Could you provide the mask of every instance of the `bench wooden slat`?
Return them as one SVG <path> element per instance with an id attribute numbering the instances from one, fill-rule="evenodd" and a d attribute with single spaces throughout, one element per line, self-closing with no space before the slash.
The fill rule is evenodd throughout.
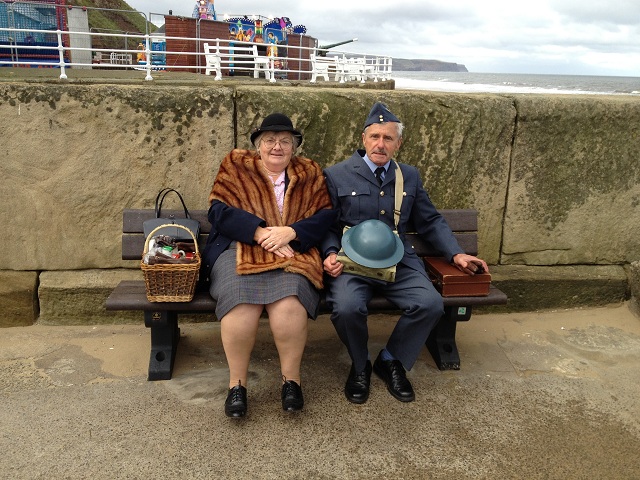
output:
<path id="1" fill-rule="evenodd" d="M 145 240 L 142 225 L 144 221 L 155 217 L 154 211 L 150 209 L 128 209 L 123 211 L 122 260 L 139 260 L 142 254 Z M 470 209 L 465 210 L 442 210 L 441 212 L 446 219 L 461 247 L 466 253 L 477 256 L 477 211 Z M 201 230 L 199 241 L 199 248 L 204 249 L 211 227 L 208 221 L 206 210 L 192 210 L 189 215 L 200 222 Z M 432 256 L 439 255 L 428 244 L 415 234 L 408 234 L 411 238 L 411 243 L 414 247 L 418 256 Z M 162 210 L 163 218 L 173 214 L 176 218 L 184 218 L 184 210 Z"/>
<path id="2" fill-rule="evenodd" d="M 406 236 L 419 257 L 434 256 L 440 255 L 438 251 L 437 253 L 431 246 L 415 233 L 411 233 Z M 454 233 L 454 236 L 465 253 L 472 255 L 477 255 L 477 233 Z"/>
<path id="3" fill-rule="evenodd" d="M 122 260 L 140 260 L 146 239 L 143 234 L 128 233 L 122 234 Z M 464 234 L 454 234 L 460 245 L 466 253 L 473 255 L 477 255 L 477 234 L 466 233 Z M 409 234 L 410 241 L 416 251 L 417 255 L 421 257 L 428 256 L 437 256 L 439 252 L 436 252 L 425 242 L 421 238 L 414 234 Z M 208 238 L 208 234 L 200 234 L 198 244 L 201 251 L 204 247 Z"/>
<path id="4" fill-rule="evenodd" d="M 477 210 L 473 209 L 444 209 L 439 211 L 447 222 L 452 231 L 457 232 L 474 232 L 478 230 L 477 215 Z"/>
<path id="5" fill-rule="evenodd" d="M 106 309 L 111 311 L 124 310 L 137 310 L 141 311 L 160 310 L 166 310 L 181 313 L 198 312 L 203 313 L 214 312 L 216 303 L 211 297 L 208 291 L 196 292 L 192 301 L 188 303 L 176 302 L 149 302 L 146 298 L 146 290 L 144 281 L 129 280 L 121 282 L 109 296 L 106 302 Z M 443 297 L 445 307 L 452 306 L 474 306 L 507 304 L 507 297 L 503 292 L 492 286 L 488 296 L 478 297 Z M 390 302 L 384 298 L 376 297 L 369 303 L 369 310 L 374 311 L 395 312 L 399 310 Z M 331 313 L 322 299 L 320 306 L 321 313 Z"/>
<path id="6" fill-rule="evenodd" d="M 478 227 L 477 220 L 477 211 L 472 209 L 463 209 L 459 210 L 439 210 L 454 233 L 471 232 L 476 232 Z M 143 233 L 142 223 L 146 220 L 154 218 L 155 216 L 153 209 L 125 209 L 123 212 L 123 233 Z M 192 218 L 198 220 L 201 225 L 201 233 L 208 233 L 211 227 L 208 221 L 207 210 L 190 210 L 189 212 Z M 162 211 L 163 218 L 173 214 L 176 218 L 184 218 L 184 210 L 168 210 L 166 209 Z"/>

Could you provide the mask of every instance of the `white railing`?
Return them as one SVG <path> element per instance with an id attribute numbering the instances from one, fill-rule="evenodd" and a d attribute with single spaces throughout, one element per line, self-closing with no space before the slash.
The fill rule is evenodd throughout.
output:
<path id="1" fill-rule="evenodd" d="M 184 37 L 161 37 L 151 34 L 126 34 L 73 31 L 0 28 L 0 36 L 14 38 L 11 33 L 43 33 L 57 40 L 57 44 L 44 46 L 35 44 L 26 45 L 15 42 L 0 45 L 0 66 L 48 66 L 60 68 L 60 79 L 67 79 L 67 68 L 129 69 L 144 72 L 146 80 L 153 80 L 152 72 L 160 70 L 171 71 L 188 71 L 201 74 L 212 73 L 210 55 L 217 55 L 216 80 L 239 75 L 253 75 L 257 68 L 257 61 L 266 64 L 265 78 L 272 83 L 279 79 L 308 80 L 314 83 L 319 79 L 344 83 L 352 81 L 364 83 L 370 79 L 374 82 L 391 79 L 392 62 L 390 57 L 378 55 L 361 54 L 332 50 L 328 56 L 319 56 L 316 48 L 277 45 L 278 54 L 266 55 L 270 45 L 262 43 L 242 42 L 233 40 Z M 87 43 L 92 46 L 94 37 L 123 39 L 125 45 L 135 42 L 142 45 L 143 49 L 106 49 L 68 46 L 68 36 L 91 37 Z M 184 44 L 186 40 L 195 46 L 195 51 L 172 51 L 166 49 L 166 44 Z M 260 52 L 257 59 L 246 53 L 255 46 Z M 205 52 L 205 44 L 216 45 L 217 53 Z"/>

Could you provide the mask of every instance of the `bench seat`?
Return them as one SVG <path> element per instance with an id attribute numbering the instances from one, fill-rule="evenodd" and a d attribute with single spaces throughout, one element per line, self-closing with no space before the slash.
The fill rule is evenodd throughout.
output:
<path id="1" fill-rule="evenodd" d="M 115 288 L 106 301 L 106 309 L 113 311 L 123 310 L 134 311 L 168 310 L 178 313 L 214 313 L 216 303 L 207 291 L 196 291 L 193 300 L 187 303 L 181 302 L 148 302 L 146 295 L 145 281 L 128 280 L 122 282 Z M 506 295 L 491 284 L 488 296 L 460 297 L 443 297 L 445 307 L 455 307 L 463 304 L 467 306 L 476 306 L 505 304 L 507 300 Z M 394 313 L 399 311 L 391 302 L 381 297 L 374 297 L 369 304 L 369 310 L 373 313 Z M 322 297 L 319 308 L 321 314 L 330 313 Z"/>

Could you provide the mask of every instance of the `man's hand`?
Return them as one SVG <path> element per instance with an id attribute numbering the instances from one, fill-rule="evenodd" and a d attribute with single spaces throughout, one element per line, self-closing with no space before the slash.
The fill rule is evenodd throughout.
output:
<path id="1" fill-rule="evenodd" d="M 324 267 L 324 271 L 329 275 L 335 278 L 341 274 L 344 267 L 342 263 L 337 260 L 337 253 L 330 253 L 325 259 L 323 263 Z"/>
<path id="2" fill-rule="evenodd" d="M 453 262 L 456 267 L 466 274 L 473 275 L 477 273 L 488 273 L 489 269 L 485 261 L 474 256 L 465 254 L 458 254 L 453 257 Z"/>

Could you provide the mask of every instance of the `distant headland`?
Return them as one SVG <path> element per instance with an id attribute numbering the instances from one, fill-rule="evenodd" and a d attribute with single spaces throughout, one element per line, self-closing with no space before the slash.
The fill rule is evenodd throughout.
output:
<path id="1" fill-rule="evenodd" d="M 468 71 L 465 65 L 449 62 L 445 62 L 437 60 L 415 59 L 409 59 L 393 58 L 393 71 L 430 71 L 453 72 L 468 72 Z"/>

